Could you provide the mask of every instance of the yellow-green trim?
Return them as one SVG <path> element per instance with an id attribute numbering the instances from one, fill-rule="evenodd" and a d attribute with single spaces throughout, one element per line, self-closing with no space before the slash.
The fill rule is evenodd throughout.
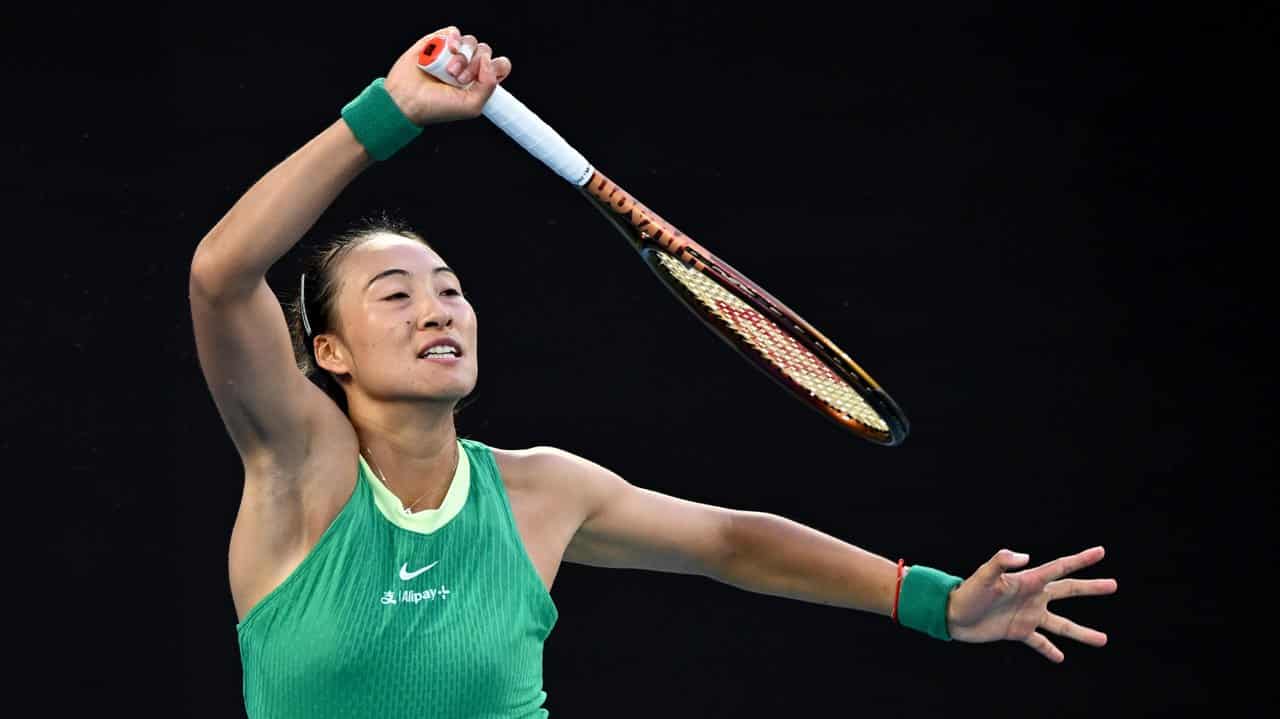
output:
<path id="1" fill-rule="evenodd" d="M 404 529 L 423 534 L 433 533 L 442 527 L 461 511 L 469 494 L 471 471 L 469 458 L 463 446 L 458 442 L 458 465 L 447 493 L 440 507 L 435 509 L 423 509 L 407 515 L 403 511 L 403 503 L 378 478 L 367 464 L 362 454 L 359 456 L 360 474 L 369 485 L 374 496 L 375 504 L 386 519 Z"/>

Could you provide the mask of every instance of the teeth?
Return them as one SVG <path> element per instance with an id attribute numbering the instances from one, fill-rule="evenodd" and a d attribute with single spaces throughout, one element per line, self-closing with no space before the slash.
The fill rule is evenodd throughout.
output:
<path id="1" fill-rule="evenodd" d="M 430 348 L 420 356 L 430 356 L 434 355 L 438 356 L 447 355 L 457 356 L 457 350 L 452 347 L 446 346 L 436 346 L 431 348 Z"/>

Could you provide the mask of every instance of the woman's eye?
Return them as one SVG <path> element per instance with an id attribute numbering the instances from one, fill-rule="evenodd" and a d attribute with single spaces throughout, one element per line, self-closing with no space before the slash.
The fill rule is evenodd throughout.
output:
<path id="1" fill-rule="evenodd" d="M 444 290 L 442 294 L 454 296 L 458 296 L 462 295 L 462 291 L 457 289 L 451 288 L 447 288 L 449 289 Z"/>
<path id="2" fill-rule="evenodd" d="M 407 293 L 398 292 L 383 299 L 388 300 L 396 299 L 402 297 L 408 297 Z"/>

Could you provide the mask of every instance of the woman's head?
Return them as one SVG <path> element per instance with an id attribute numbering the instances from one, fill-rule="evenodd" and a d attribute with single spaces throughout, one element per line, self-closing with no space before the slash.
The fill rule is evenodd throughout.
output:
<path id="1" fill-rule="evenodd" d="M 298 297 L 291 306 L 290 325 L 298 367 L 347 413 L 353 392 L 373 401 L 426 400 L 456 406 L 473 391 L 477 378 L 476 317 L 455 273 L 423 238 L 400 221 L 385 216 L 363 221 L 316 250 L 306 261 Z M 452 353 L 436 349 L 428 356 L 419 356 L 428 346 L 443 343 L 452 347 Z"/>

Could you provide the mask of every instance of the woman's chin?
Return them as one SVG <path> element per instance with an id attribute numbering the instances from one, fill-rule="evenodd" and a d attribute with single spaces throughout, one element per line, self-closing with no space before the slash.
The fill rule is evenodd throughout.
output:
<path id="1" fill-rule="evenodd" d="M 420 392 L 419 397 L 424 400 L 442 403 L 455 403 L 460 401 L 470 394 L 476 386 L 474 382 L 452 382 L 435 385 Z"/>

